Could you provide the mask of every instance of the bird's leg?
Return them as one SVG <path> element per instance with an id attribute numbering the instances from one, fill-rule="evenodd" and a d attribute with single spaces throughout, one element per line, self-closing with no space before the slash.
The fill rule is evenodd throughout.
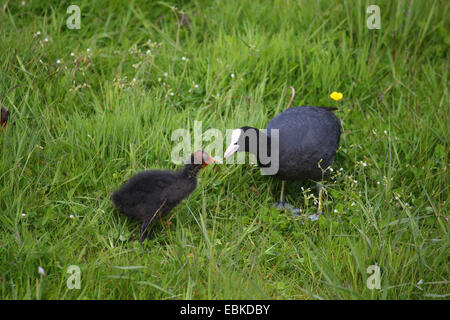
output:
<path id="1" fill-rule="evenodd" d="M 284 203 L 284 193 L 286 181 L 284 180 L 283 179 L 282 184 L 280 198 L 280 202 L 281 204 Z"/>
<path id="2" fill-rule="evenodd" d="M 293 211 L 291 212 L 298 216 L 301 210 L 299 208 L 295 208 L 294 206 L 290 204 L 285 202 L 285 189 L 286 181 L 284 180 L 282 180 L 282 184 L 280 197 L 280 201 L 274 205 L 274 207 L 281 210 L 284 210 Z"/>
<path id="3" fill-rule="evenodd" d="M 161 208 L 166 204 L 167 200 L 166 198 L 161 205 L 157 210 L 150 218 L 146 218 L 142 224 L 141 229 L 140 242 L 143 247 L 143 241 L 145 240 L 146 236 L 149 240 L 153 238 L 154 232 L 154 226 L 157 220 L 156 219 L 162 215 Z M 150 235 L 147 236 L 148 231 L 150 231 Z"/>
<path id="4" fill-rule="evenodd" d="M 139 241 L 142 246 L 143 246 L 143 242 L 146 238 L 150 240 L 151 239 L 153 238 L 154 234 L 154 230 L 153 226 L 152 219 L 147 219 L 142 223 L 140 231 L 140 237 Z M 150 234 L 147 233 L 150 231 Z"/>
<path id="5" fill-rule="evenodd" d="M 145 239 L 147 235 L 147 230 L 148 222 L 147 220 L 143 222 L 141 226 L 140 233 L 140 237 L 139 241 L 142 246 L 143 246 L 143 242 Z"/>
<path id="6" fill-rule="evenodd" d="M 286 209 L 286 205 L 287 205 L 284 200 L 285 200 L 284 193 L 285 185 L 286 181 L 282 180 L 281 192 L 280 197 L 280 201 L 278 203 L 274 204 L 274 207 L 278 209 L 282 210 Z"/>

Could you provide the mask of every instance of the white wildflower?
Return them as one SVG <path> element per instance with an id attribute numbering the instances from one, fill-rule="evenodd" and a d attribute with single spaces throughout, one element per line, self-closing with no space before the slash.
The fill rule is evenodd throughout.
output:
<path id="1" fill-rule="evenodd" d="M 416 287 L 420 289 L 421 290 L 422 290 L 424 289 L 420 286 L 424 283 L 423 279 L 420 279 L 416 285 Z"/>
<path id="2" fill-rule="evenodd" d="M 44 269 L 40 266 L 38 268 L 38 273 L 43 276 L 46 276 L 46 273 Z"/>

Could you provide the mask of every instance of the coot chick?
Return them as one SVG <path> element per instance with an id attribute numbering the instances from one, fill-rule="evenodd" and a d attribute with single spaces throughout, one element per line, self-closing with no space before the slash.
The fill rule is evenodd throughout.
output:
<path id="1" fill-rule="evenodd" d="M 197 187 L 197 175 L 200 170 L 209 164 L 217 161 L 203 151 L 195 151 L 185 163 L 185 167 L 178 171 L 157 170 L 145 171 L 141 172 L 130 178 L 130 180 L 119 189 L 112 194 L 112 200 L 116 207 L 125 215 L 142 223 L 140 231 L 140 243 L 142 244 L 150 231 L 149 238 L 151 239 L 153 235 L 153 228 L 158 219 L 165 216 Z"/>
<path id="2" fill-rule="evenodd" d="M 6 126 L 9 118 L 9 112 L 6 108 L 2 107 L 1 109 L 0 120 L 0 125 L 3 129 L 5 133 L 6 130 Z"/>
<path id="3" fill-rule="evenodd" d="M 339 145 L 341 130 L 340 120 L 332 112 L 337 108 L 306 106 L 289 108 L 272 119 L 266 127 L 266 134 L 254 127 L 242 127 L 232 132 L 231 143 L 224 154 L 224 158 L 231 156 L 234 152 L 241 151 L 253 153 L 256 157 L 259 166 L 263 169 L 272 164 L 261 161 L 261 148 L 270 155 L 270 150 L 278 149 L 278 171 L 271 176 L 282 180 L 282 186 L 280 202 L 276 204 L 277 209 L 294 208 L 284 202 L 285 180 L 304 180 L 308 179 L 319 181 L 328 173 L 327 169 L 333 162 Z M 322 187 L 318 182 L 319 198 L 318 214 L 322 211 Z M 271 137 L 271 129 L 278 129 L 278 142 Z M 253 135 L 257 139 L 249 139 Z"/>

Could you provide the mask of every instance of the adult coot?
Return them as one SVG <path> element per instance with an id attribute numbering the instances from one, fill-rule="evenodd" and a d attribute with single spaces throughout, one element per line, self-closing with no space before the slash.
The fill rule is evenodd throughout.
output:
<path id="1" fill-rule="evenodd" d="M 317 181 L 321 181 L 328 172 L 327 168 L 332 165 L 339 145 L 341 130 L 341 125 L 340 121 L 333 112 L 337 108 L 308 106 L 289 108 L 272 119 L 267 126 L 265 133 L 253 127 L 242 127 L 232 132 L 231 142 L 224 155 L 224 159 L 239 151 L 249 152 L 255 154 L 258 164 L 263 169 L 270 167 L 279 169 L 275 172 L 266 171 L 270 175 L 282 180 L 282 186 L 280 200 L 275 206 L 281 209 L 293 207 L 284 202 L 285 180 L 302 180 L 311 179 Z M 318 214 L 322 208 L 322 187 L 318 182 L 319 196 Z M 274 136 L 276 133 L 273 129 L 278 129 L 278 139 Z M 270 161 L 266 160 L 272 156 L 275 156 Z M 278 161 L 277 165 L 274 165 L 274 161 Z M 269 157 L 263 157 L 267 153 Z"/>
<path id="2" fill-rule="evenodd" d="M 142 244 L 150 230 L 149 239 L 153 234 L 153 228 L 158 218 L 166 216 L 169 212 L 185 198 L 194 191 L 197 185 L 197 175 L 200 170 L 209 164 L 216 161 L 205 152 L 196 150 L 186 162 L 184 168 L 178 171 L 157 170 L 145 171 L 135 175 L 123 186 L 112 194 L 112 200 L 116 207 L 125 215 L 141 222 L 140 243 Z"/>

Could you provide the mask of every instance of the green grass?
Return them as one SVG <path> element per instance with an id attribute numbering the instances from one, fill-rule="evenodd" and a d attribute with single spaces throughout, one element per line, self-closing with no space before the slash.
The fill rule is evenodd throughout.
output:
<path id="1" fill-rule="evenodd" d="M 10 1 L 6 11 L 0 10 L 0 103 L 11 111 L 10 125 L 0 139 L 0 297 L 4 299 L 426 299 L 449 298 L 449 168 L 448 20 L 450 5 L 447 1 L 280 1 L 270 3 L 255 1 L 177 2 L 178 10 L 171 10 L 172 3 L 137 1 L 85 1 L 77 1 L 82 13 L 80 31 L 66 28 L 68 0 L 45 5 L 42 1 Z M 258 169 L 249 165 L 214 165 L 201 172 L 198 189 L 175 209 L 171 225 L 160 225 L 156 238 L 145 243 L 150 252 L 144 252 L 138 242 L 139 225 L 116 212 L 109 195 L 134 173 L 149 168 L 176 168 L 169 158 L 175 144 L 170 135 L 178 128 L 192 129 L 195 121 L 203 121 L 203 128 L 233 129 L 247 124 L 262 128 L 288 104 L 288 94 L 284 90 L 292 84 L 297 90 L 293 105 L 335 105 L 344 130 L 334 166 L 333 178 L 324 182 L 326 191 L 325 216 L 314 222 L 272 209 L 282 183 L 261 175 Z M 316 193 L 311 182 L 288 183 L 288 201 L 302 207 L 305 215 L 315 213 Z M 378 4 L 381 9 L 381 30 L 369 30 L 366 26 L 368 4 Z M 375 264 L 381 267 L 381 290 L 371 290 L 366 287 L 368 266 Z M 70 264 L 81 268 L 81 290 L 69 290 L 66 286 Z M 189 29 L 177 23 L 181 9 L 191 18 Z M 336 103 L 328 95 L 337 90 L 345 97 Z M 37 273 L 39 265 L 47 272 L 45 277 Z"/>

